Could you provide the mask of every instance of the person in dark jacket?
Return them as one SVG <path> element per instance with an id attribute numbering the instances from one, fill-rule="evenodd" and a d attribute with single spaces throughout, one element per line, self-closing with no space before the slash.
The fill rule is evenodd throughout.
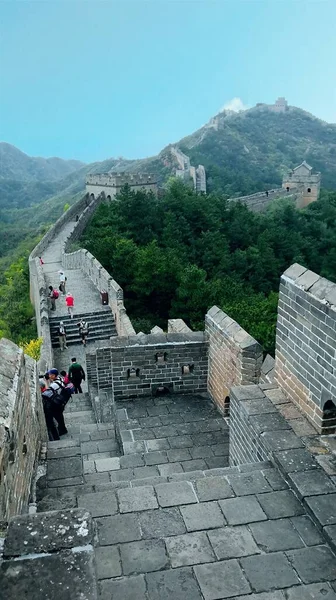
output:
<path id="1" fill-rule="evenodd" d="M 81 365 L 77 362 L 76 358 L 72 358 L 72 363 L 69 369 L 68 375 L 70 380 L 73 384 L 75 388 L 75 394 L 80 393 L 82 393 L 82 389 L 81 385 L 82 381 L 85 381 L 85 373 Z"/>
<path id="2" fill-rule="evenodd" d="M 67 348 L 66 329 L 63 321 L 60 321 L 59 327 L 57 329 L 57 333 L 59 341 L 60 346 L 60 350 L 62 351 Z"/>

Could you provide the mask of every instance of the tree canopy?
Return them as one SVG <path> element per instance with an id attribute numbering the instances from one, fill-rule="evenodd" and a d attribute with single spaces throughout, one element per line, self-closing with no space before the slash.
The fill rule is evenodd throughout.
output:
<path id="1" fill-rule="evenodd" d="M 325 192 L 319 201 L 299 211 L 287 201 L 276 201 L 265 214 L 254 214 L 241 204 L 228 203 L 225 196 L 219 193 L 207 195 L 198 194 L 178 180 L 172 180 L 159 198 L 141 191 L 133 192 L 126 186 L 114 202 L 100 206 L 83 234 L 81 245 L 88 249 L 114 277 L 124 290 L 126 307 L 136 329 L 147 332 L 156 324 L 166 328 L 167 319 L 181 317 L 194 329 L 203 329 L 205 311 L 216 303 L 261 343 L 266 351 L 274 353 L 274 345 L 279 279 L 282 272 L 293 262 L 297 262 L 336 282 L 336 194 Z"/>

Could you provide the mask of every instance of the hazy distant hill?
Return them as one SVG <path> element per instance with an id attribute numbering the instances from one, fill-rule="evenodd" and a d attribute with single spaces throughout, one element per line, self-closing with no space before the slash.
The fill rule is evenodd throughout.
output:
<path id="1" fill-rule="evenodd" d="M 0 142 L 0 179 L 26 181 L 56 181 L 77 170 L 83 166 L 83 162 L 75 160 L 65 160 L 55 157 L 49 158 L 31 157 L 27 155 L 14 146 L 4 142 Z"/>

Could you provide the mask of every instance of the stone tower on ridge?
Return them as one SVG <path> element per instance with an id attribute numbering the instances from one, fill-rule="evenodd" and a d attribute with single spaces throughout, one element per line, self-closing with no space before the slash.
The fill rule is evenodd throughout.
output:
<path id="1" fill-rule="evenodd" d="M 321 174 L 319 173 L 313 174 L 313 168 L 304 160 L 300 165 L 286 173 L 283 178 L 282 187 L 289 191 L 295 188 L 301 190 L 301 196 L 298 197 L 297 202 L 297 207 L 301 208 L 306 206 L 312 202 L 317 200 L 319 196 L 321 180 Z"/>

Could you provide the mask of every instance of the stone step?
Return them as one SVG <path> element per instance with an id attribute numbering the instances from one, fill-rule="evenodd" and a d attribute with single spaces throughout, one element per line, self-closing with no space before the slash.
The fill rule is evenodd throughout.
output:
<path id="1" fill-rule="evenodd" d="M 94 336 L 89 335 L 87 341 L 90 342 L 98 340 L 107 340 L 111 337 L 117 336 L 117 332 L 111 332 L 109 333 L 104 333 L 97 335 L 92 335 Z M 73 346 L 77 345 L 82 344 L 82 343 L 78 336 L 77 340 L 69 340 L 67 343 L 68 346 Z M 51 345 L 55 348 L 59 347 L 59 342 L 55 342 Z"/>
<path id="2" fill-rule="evenodd" d="M 70 327 L 74 320 L 79 319 L 77 320 L 83 319 L 87 320 L 90 324 L 98 320 L 110 319 L 114 321 L 114 318 L 111 309 L 106 309 L 108 310 L 103 310 L 95 312 L 76 313 L 73 320 L 71 319 L 68 313 L 61 317 L 53 315 L 49 317 L 50 326 L 54 327 L 58 326 L 60 319 L 63 321 L 66 326 L 69 325 Z"/>
<path id="3" fill-rule="evenodd" d="M 111 322 L 105 323 L 106 322 L 98 323 L 93 326 L 89 328 L 89 335 L 98 334 L 107 330 L 110 331 L 116 331 L 115 325 Z M 76 338 L 77 341 L 79 337 L 79 329 L 76 323 L 73 328 L 67 328 L 67 340 L 71 339 Z M 58 341 L 58 335 L 55 329 L 54 331 L 51 331 L 51 335 L 52 341 Z"/>

